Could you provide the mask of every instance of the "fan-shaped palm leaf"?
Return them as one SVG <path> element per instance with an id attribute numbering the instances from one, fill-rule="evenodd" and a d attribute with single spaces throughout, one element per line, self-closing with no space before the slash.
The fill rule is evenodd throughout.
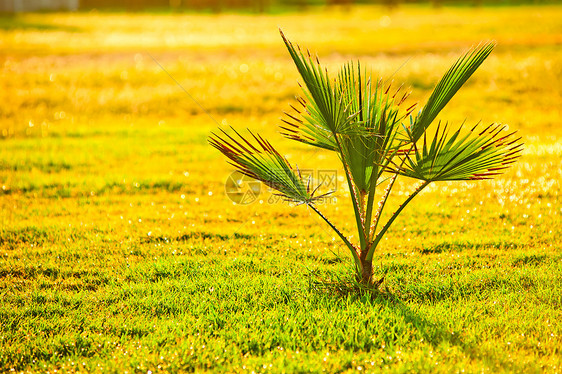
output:
<path id="1" fill-rule="evenodd" d="M 390 84 L 385 90 L 381 79 L 373 85 L 370 77 L 366 79 L 365 71 L 362 75 L 360 66 L 357 62 L 357 70 L 353 64 L 349 63 L 344 66 L 339 74 L 337 82 L 345 101 L 350 103 L 351 112 L 355 113 L 355 123 L 361 130 L 351 134 L 340 135 L 342 151 L 342 157 L 349 167 L 354 183 L 358 190 L 367 193 L 372 184 L 376 184 L 381 174 L 380 165 L 389 158 L 402 120 L 409 114 L 408 110 L 401 114 L 398 107 L 407 99 L 408 93 L 399 96 L 401 87 L 392 93 Z"/>
<path id="2" fill-rule="evenodd" d="M 303 120 L 301 121 L 289 115 L 285 122 L 290 128 L 283 128 L 289 132 L 288 136 L 311 145 L 333 150 L 337 149 L 334 137 L 338 134 L 351 134 L 361 130 L 353 121 L 355 114 L 350 111 L 350 103 L 346 101 L 339 91 L 337 85 L 330 80 L 327 70 L 322 68 L 317 57 L 313 58 L 309 51 L 303 53 L 297 44 L 296 48 L 280 31 L 286 46 L 305 84 L 303 88 L 306 99 L 300 98 L 298 100 L 303 107 L 303 112 L 294 108 L 298 114 L 302 114 Z"/>
<path id="3" fill-rule="evenodd" d="M 281 119 L 285 124 L 279 127 L 283 130 L 281 134 L 290 139 L 321 148 L 333 151 L 338 150 L 333 131 L 323 124 L 325 122 L 315 109 L 310 107 L 308 103 L 301 96 L 297 100 L 301 108 L 300 110 L 291 105 L 293 113 L 284 113 L 286 117 Z"/>
<path id="4" fill-rule="evenodd" d="M 249 132 L 257 143 L 256 146 L 232 129 L 240 139 L 238 140 L 227 134 L 224 130 L 220 129 L 224 133 L 222 137 L 213 133 L 209 140 L 209 143 L 230 159 L 230 163 L 234 166 L 242 173 L 250 177 L 261 181 L 270 187 L 276 190 L 286 199 L 293 202 L 309 204 L 315 200 L 324 196 L 314 196 L 315 190 L 311 190 L 311 180 L 304 181 L 298 170 L 294 170 L 286 159 L 275 150 L 268 141 L 259 136 Z"/>
<path id="5" fill-rule="evenodd" d="M 416 143 L 421 137 L 425 131 L 445 106 L 462 86 L 478 68 L 489 55 L 495 46 L 495 42 L 489 42 L 478 46 L 470 50 L 457 60 L 442 78 L 435 88 L 423 109 L 416 118 L 411 128 L 412 140 Z"/>
<path id="6" fill-rule="evenodd" d="M 357 249 L 313 204 L 318 201 L 333 191 L 320 195 L 315 195 L 318 187 L 312 191 L 311 180 L 304 181 L 299 171 L 292 168 L 288 161 L 275 150 L 267 140 L 250 132 L 257 144 L 253 144 L 233 129 L 239 140 L 227 134 L 224 130 L 220 129 L 222 136 L 212 133 L 208 142 L 231 160 L 230 164 L 234 166 L 243 174 L 261 181 L 270 187 L 278 191 L 279 195 L 290 201 L 307 205 L 330 225 L 347 246 L 353 256 L 357 271 L 360 271 L 361 265 Z"/>
<path id="7" fill-rule="evenodd" d="M 412 148 L 411 152 L 404 152 L 399 157 L 403 161 L 399 164 L 392 162 L 386 170 L 406 176 L 426 181 L 443 181 L 489 179 L 499 174 L 518 158 L 521 154 L 523 144 L 519 142 L 520 138 L 513 139 L 514 132 L 506 134 L 506 127 L 499 124 L 492 124 L 479 133 L 475 132 L 477 126 L 471 129 L 469 133 L 461 137 L 461 129 L 457 130 L 453 135 L 447 138 L 446 133 L 446 126 L 441 130 L 439 125 L 432 141 L 428 145 L 427 138 L 424 133 L 423 145 Z"/>

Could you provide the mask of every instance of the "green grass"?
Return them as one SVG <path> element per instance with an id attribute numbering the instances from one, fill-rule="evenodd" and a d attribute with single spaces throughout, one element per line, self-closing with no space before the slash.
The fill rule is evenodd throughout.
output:
<path id="1" fill-rule="evenodd" d="M 32 14 L 19 16 L 16 27 L 5 21 L 0 34 L 0 137 L 0 371 L 176 372 L 181 371 L 264 372 L 377 371 L 404 372 L 560 372 L 562 363 L 562 251 L 558 239 L 562 234 L 560 187 L 562 179 L 562 129 L 559 125 L 562 97 L 561 6 L 431 10 L 424 7 L 403 7 L 390 15 L 384 8 L 361 7 L 345 14 L 337 11 L 269 16 L 219 15 Z M 267 203 L 271 194 L 263 188 L 259 203 L 236 207 L 227 198 L 223 187 L 231 169 L 205 139 L 217 125 L 151 60 L 150 52 L 220 123 L 248 127 L 265 135 L 303 169 L 312 164 L 329 171 L 337 164 L 333 157 L 284 139 L 276 133 L 280 116 L 298 92 L 297 74 L 276 30 L 279 25 L 291 39 L 311 47 L 332 70 L 352 56 L 384 75 L 412 85 L 412 100 L 426 99 L 434 83 L 463 49 L 483 39 L 496 39 L 499 47 L 448 107 L 442 118 L 467 123 L 502 121 L 519 130 L 526 144 L 525 155 L 506 175 L 485 183 L 438 183 L 416 198 L 387 234 L 376 259 L 376 275 L 387 273 L 382 295 L 374 296 L 344 289 L 352 266 L 346 250 L 323 223 L 306 208 Z M 349 235 L 353 229 L 353 211 L 347 203 L 342 171 L 338 170 L 338 202 L 320 208 Z M 399 195 L 388 202 L 396 207 L 411 189 L 411 180 L 398 180 Z M 342 280 L 334 285 L 318 282 L 325 279 Z"/>

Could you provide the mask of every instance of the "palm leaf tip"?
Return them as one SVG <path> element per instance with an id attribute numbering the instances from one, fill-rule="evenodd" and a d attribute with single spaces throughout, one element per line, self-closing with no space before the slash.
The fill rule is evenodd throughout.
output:
<path id="1" fill-rule="evenodd" d="M 326 195 L 316 196 L 317 189 L 313 189 L 310 182 L 304 179 L 298 169 L 294 170 L 287 160 L 266 140 L 248 130 L 251 136 L 251 141 L 242 136 L 232 128 L 234 135 L 230 135 L 222 129 L 220 134 L 212 133 L 209 139 L 209 143 L 227 157 L 230 164 L 243 174 L 260 181 L 278 191 L 279 195 L 289 201 L 304 204 L 311 204 Z"/>
<path id="2" fill-rule="evenodd" d="M 464 84 L 474 73 L 490 54 L 496 45 L 496 41 L 489 41 L 478 45 L 468 51 L 455 62 L 445 74 L 436 86 L 426 104 L 420 112 L 415 121 L 412 127 L 413 140 L 417 141 L 441 111 Z"/>
<path id="3" fill-rule="evenodd" d="M 432 140 L 427 141 L 425 136 L 422 146 L 413 147 L 407 152 L 403 152 L 397 155 L 403 161 L 399 163 L 392 162 L 387 169 L 405 176 L 427 181 L 479 180 L 484 179 L 490 179 L 502 173 L 521 156 L 523 145 L 520 138 L 515 138 L 516 132 L 506 133 L 506 126 L 499 124 L 493 124 L 476 133 L 476 126 L 463 136 L 460 129 L 450 136 L 446 137 L 446 126 L 441 130 L 437 130 Z"/>
<path id="4" fill-rule="evenodd" d="M 284 125 L 280 125 L 282 135 L 289 139 L 298 141 L 302 143 L 329 150 L 336 151 L 337 148 L 334 136 L 330 130 L 316 124 L 311 118 L 306 106 L 304 108 L 305 113 L 301 112 L 297 109 L 291 106 L 295 114 L 284 112 L 285 118 L 280 118 Z M 299 117 L 305 118 L 303 119 L 297 117 Z"/>

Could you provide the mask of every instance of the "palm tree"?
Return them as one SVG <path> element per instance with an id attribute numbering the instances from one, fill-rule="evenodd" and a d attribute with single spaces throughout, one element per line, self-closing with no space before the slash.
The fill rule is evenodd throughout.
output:
<path id="1" fill-rule="evenodd" d="M 433 181 L 460 181 L 489 179 L 501 173 L 521 155 L 522 143 L 504 125 L 492 124 L 484 128 L 477 126 L 464 130 L 462 124 L 450 134 L 447 124 L 437 123 L 429 135 L 428 130 L 437 116 L 455 94 L 489 55 L 494 47 L 494 43 L 484 43 L 470 50 L 457 60 L 442 78 L 421 110 L 413 114 L 416 105 L 401 109 L 408 95 L 390 91 L 390 87 L 384 87 L 381 80 L 373 81 L 361 67 L 359 62 L 344 64 L 335 79 L 330 78 L 327 70 L 322 68 L 317 58 L 295 46 L 280 32 L 285 44 L 304 82 L 304 97 L 297 97 L 297 103 L 283 121 L 282 134 L 291 139 L 336 153 L 342 163 L 350 193 L 358 232 L 359 243 L 354 244 L 319 211 L 317 201 L 326 195 L 319 195 L 301 175 L 268 141 L 253 133 L 245 137 L 234 130 L 232 135 L 221 129 L 221 134 L 212 134 L 209 143 L 222 152 L 241 173 L 261 181 L 275 190 L 288 201 L 306 205 L 319 215 L 335 232 L 347 246 L 354 261 L 357 279 L 364 285 L 377 286 L 383 281 L 373 279 L 373 259 L 378 245 L 390 226 L 410 201 Z M 419 184 L 383 225 L 380 221 L 382 212 L 398 176 L 404 176 L 420 180 Z"/>

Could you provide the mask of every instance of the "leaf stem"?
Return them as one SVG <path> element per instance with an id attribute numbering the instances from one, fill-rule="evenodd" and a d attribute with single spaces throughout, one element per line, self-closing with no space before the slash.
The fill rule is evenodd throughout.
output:
<path id="1" fill-rule="evenodd" d="M 417 187 L 407 199 L 401 204 L 397 210 L 391 217 L 385 225 L 377 235 L 373 243 L 367 256 L 367 260 L 372 260 L 375 249 L 385 233 L 397 217 L 409 202 L 432 181 L 424 181 L 421 185 Z"/>
<path id="2" fill-rule="evenodd" d="M 341 158 L 349 188 L 352 199 L 352 203 L 354 210 L 355 216 L 359 237 L 361 250 L 367 247 L 366 246 L 365 228 L 363 223 L 362 214 L 360 210 L 360 202 L 358 201 L 357 192 L 355 187 L 351 179 L 350 172 L 344 154 L 342 146 L 336 133 L 334 133 L 339 152 Z"/>
<path id="3" fill-rule="evenodd" d="M 361 262 L 358 254 L 356 249 L 350 241 L 329 221 L 327 217 L 325 217 L 312 203 L 307 205 L 322 218 L 338 235 L 346 245 L 351 252 L 354 259 L 357 270 L 361 270 Z"/>
<path id="4" fill-rule="evenodd" d="M 391 180 L 384 193 L 380 202 L 378 203 L 380 204 L 375 214 L 375 216 L 373 224 L 370 231 L 371 232 L 373 237 L 374 237 L 381 215 L 389 195 L 397 178 L 398 174 L 394 174 L 391 178 Z M 372 239 L 370 236 L 369 240 L 372 241 Z"/>

